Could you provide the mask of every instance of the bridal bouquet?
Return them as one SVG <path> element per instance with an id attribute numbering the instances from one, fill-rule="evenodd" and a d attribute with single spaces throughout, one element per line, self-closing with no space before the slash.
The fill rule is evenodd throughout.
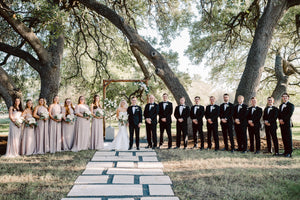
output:
<path id="1" fill-rule="evenodd" d="M 54 119 L 59 120 L 61 120 L 63 115 L 62 114 L 58 114 L 54 116 Z"/>
<path id="2" fill-rule="evenodd" d="M 102 109 L 98 109 L 95 114 L 96 117 L 104 117 L 105 115 L 105 111 Z"/>
<path id="3" fill-rule="evenodd" d="M 15 121 L 15 125 L 19 128 L 20 128 L 25 119 L 23 118 L 25 117 L 20 116 L 18 117 L 17 117 Z"/>
<path id="4" fill-rule="evenodd" d="M 36 118 L 30 117 L 26 119 L 25 122 L 25 126 L 27 127 L 31 127 L 32 128 L 38 125 L 35 119 Z"/>
<path id="5" fill-rule="evenodd" d="M 90 111 L 88 110 L 83 113 L 83 117 L 86 117 L 91 118 L 92 116 Z"/>
<path id="6" fill-rule="evenodd" d="M 75 117 L 74 114 L 70 114 L 66 116 L 66 122 L 73 123 L 75 121 Z"/>
<path id="7" fill-rule="evenodd" d="M 119 117 L 119 124 L 122 126 L 126 125 L 128 122 L 128 115 L 124 113 L 125 114 L 120 114 Z"/>
<path id="8" fill-rule="evenodd" d="M 49 112 L 47 111 L 43 111 L 45 112 L 41 112 L 40 115 L 40 119 L 45 120 L 49 118 Z"/>

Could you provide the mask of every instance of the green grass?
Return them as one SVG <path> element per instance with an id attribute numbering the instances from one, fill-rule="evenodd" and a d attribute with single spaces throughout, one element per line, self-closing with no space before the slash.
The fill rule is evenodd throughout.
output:
<path id="1" fill-rule="evenodd" d="M 185 200 L 208 199 L 270 199 L 274 200 L 278 199 L 299 199 L 300 195 L 300 150 L 296 150 L 293 155 L 293 159 L 261 154 L 256 156 L 252 153 L 242 154 L 237 152 L 233 153 L 227 152 L 202 151 L 194 150 L 157 150 L 160 161 L 164 163 L 164 172 L 169 175 L 173 183 L 173 188 L 176 196 Z"/>
<path id="2" fill-rule="evenodd" d="M 70 190 L 76 179 L 83 171 L 87 163 L 91 158 L 95 151 L 89 150 L 91 151 L 81 151 L 76 153 L 72 152 L 66 152 L 32 156 L 23 156 L 16 158 L 8 158 L 0 157 L 0 200 L 9 199 L 18 200 L 37 199 L 41 200 L 50 199 L 52 200 L 64 198 Z"/>

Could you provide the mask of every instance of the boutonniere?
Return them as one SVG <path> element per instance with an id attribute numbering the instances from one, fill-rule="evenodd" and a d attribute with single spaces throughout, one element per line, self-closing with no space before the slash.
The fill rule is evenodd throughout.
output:
<path id="1" fill-rule="evenodd" d="M 240 108 L 242 108 L 242 105 L 237 106 Z"/>
<path id="2" fill-rule="evenodd" d="M 137 106 L 136 111 L 139 111 L 139 108 Z"/>
<path id="3" fill-rule="evenodd" d="M 230 106 L 227 104 L 225 104 L 226 109 L 228 107 Z"/>
<path id="4" fill-rule="evenodd" d="M 214 108 L 216 107 L 212 106 L 212 110 L 216 109 Z"/>
<path id="5" fill-rule="evenodd" d="M 269 110 L 272 110 L 274 108 L 270 107 Z"/>
<path id="6" fill-rule="evenodd" d="M 284 104 L 283 103 L 282 108 L 285 108 L 286 106 L 286 104 Z"/>
<path id="7" fill-rule="evenodd" d="M 195 106 L 197 110 L 198 108 L 199 110 L 199 106 Z"/>
<path id="8" fill-rule="evenodd" d="M 185 107 L 187 106 L 183 106 L 183 109 L 187 108 Z"/>
<path id="9" fill-rule="evenodd" d="M 257 108 L 253 108 L 253 111 L 257 110 L 255 109 Z"/>

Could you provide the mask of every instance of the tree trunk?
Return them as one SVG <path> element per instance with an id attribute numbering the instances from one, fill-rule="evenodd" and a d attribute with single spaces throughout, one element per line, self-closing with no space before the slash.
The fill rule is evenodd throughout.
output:
<path id="1" fill-rule="evenodd" d="M 173 95 L 178 105 L 180 97 L 186 97 L 186 104 L 190 106 L 193 104 L 189 97 L 185 89 L 178 79 L 169 66 L 167 62 L 162 55 L 137 33 L 137 31 L 124 21 L 124 19 L 111 9 L 104 5 L 94 0 L 79 0 L 79 2 L 102 16 L 106 18 L 120 30 L 121 30 L 123 34 L 127 37 L 133 47 L 139 50 L 141 54 L 142 54 L 154 65 L 156 69 L 155 71 L 157 75 L 161 78 L 167 87 Z"/>
<path id="2" fill-rule="evenodd" d="M 278 55 L 277 53 L 275 61 L 275 73 L 277 81 L 276 87 L 275 88 L 272 94 L 272 98 L 273 97 L 275 101 L 275 105 L 277 105 L 278 106 L 281 102 L 281 97 L 283 93 L 287 91 L 288 81 L 289 76 L 285 75 L 283 69 L 283 65 L 282 58 L 279 53 Z"/>
<path id="3" fill-rule="evenodd" d="M 0 69 L 0 95 L 4 100 L 8 109 L 9 109 L 9 107 L 13 105 L 13 99 L 17 97 L 21 98 L 22 96 L 22 92 L 17 88 L 15 86 L 11 79 L 4 69 L 1 66 Z"/>
<path id="4" fill-rule="evenodd" d="M 237 102 L 237 96 L 242 94 L 245 98 L 245 103 L 249 103 L 252 96 L 256 96 L 257 91 L 260 81 L 265 61 L 269 47 L 271 43 L 274 30 L 278 22 L 282 17 L 290 5 L 289 6 L 288 0 L 269 0 L 263 14 L 259 20 L 255 33 L 254 39 L 249 52 L 247 59 L 246 66 L 239 84 L 236 91 L 235 102 Z"/>

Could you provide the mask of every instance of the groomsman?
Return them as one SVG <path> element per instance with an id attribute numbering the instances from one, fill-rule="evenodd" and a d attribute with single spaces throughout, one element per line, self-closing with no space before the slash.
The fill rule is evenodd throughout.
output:
<path id="1" fill-rule="evenodd" d="M 245 104 L 243 104 L 244 98 L 242 95 L 239 95 L 238 98 L 238 104 L 234 106 L 234 110 L 233 117 L 235 125 L 235 129 L 238 145 L 238 151 L 242 151 L 242 153 L 245 153 L 247 150 L 247 113 L 248 115 L 247 105 Z"/>
<path id="2" fill-rule="evenodd" d="M 182 97 L 180 99 L 180 105 L 179 105 L 175 108 L 175 112 L 174 115 L 177 121 L 176 124 L 176 145 L 175 149 L 180 148 L 181 139 L 181 135 L 183 136 L 184 144 L 184 149 L 186 149 L 188 143 L 187 124 L 187 120 L 189 116 L 190 112 L 189 106 L 186 106 L 185 103 L 185 99 L 186 98 Z"/>
<path id="3" fill-rule="evenodd" d="M 133 145 L 133 136 L 135 132 L 136 142 L 136 147 L 138 151 L 139 149 L 139 138 L 140 128 L 142 121 L 142 111 L 141 107 L 136 105 L 137 101 L 137 99 L 136 97 L 132 97 L 131 99 L 131 103 L 132 105 L 128 107 L 127 111 L 128 113 L 129 128 L 130 136 L 129 150 L 131 150 Z"/>
<path id="4" fill-rule="evenodd" d="M 291 127 L 293 126 L 292 124 L 291 117 L 293 114 L 294 110 L 294 106 L 293 104 L 289 102 L 289 96 L 287 93 L 283 93 L 282 98 L 283 103 L 279 106 L 279 110 L 278 117 L 279 120 L 282 137 L 283 142 L 284 146 L 284 156 L 287 157 L 292 157 L 292 132 Z"/>
<path id="5" fill-rule="evenodd" d="M 150 95 L 149 98 L 150 103 L 146 104 L 144 112 L 145 121 L 146 125 L 146 129 L 148 145 L 146 148 L 151 148 L 155 149 L 157 146 L 157 116 L 159 111 L 159 107 L 158 104 L 154 103 L 155 99 L 156 98 L 152 95 Z"/>
<path id="6" fill-rule="evenodd" d="M 220 118 L 221 122 L 220 122 L 222 130 L 224 143 L 225 147 L 225 150 L 229 151 L 228 142 L 228 135 L 229 137 L 231 146 L 231 150 L 233 153 L 234 149 L 234 145 L 233 130 L 233 114 L 234 108 L 233 104 L 229 102 L 229 96 L 227 93 L 223 95 L 224 103 L 223 102 L 220 106 Z"/>
<path id="7" fill-rule="evenodd" d="M 200 150 L 204 149 L 204 145 L 203 126 L 203 121 L 204 111 L 204 107 L 200 105 L 200 98 L 201 97 L 197 96 L 195 98 L 195 105 L 191 107 L 190 113 L 190 117 L 192 121 L 193 135 L 194 143 L 194 147 L 192 148 L 197 148 L 198 146 L 197 142 L 198 144 L 197 132 L 199 133 L 201 144 L 201 146 Z"/>
<path id="8" fill-rule="evenodd" d="M 257 106 L 256 107 L 257 101 L 256 97 L 252 97 L 251 100 L 251 107 L 249 107 L 248 112 L 247 118 L 248 122 L 248 129 L 250 140 L 250 151 L 253 152 L 254 152 L 254 136 L 255 138 L 256 153 L 257 155 L 260 151 L 260 131 L 261 125 L 260 121 L 262 114 L 262 108 L 261 108 Z"/>
<path id="9" fill-rule="evenodd" d="M 171 125 L 172 121 L 171 116 L 173 112 L 173 107 L 172 103 L 168 101 L 168 94 L 164 93 L 163 96 L 163 102 L 160 102 L 159 105 L 159 114 L 160 132 L 160 141 L 159 145 L 162 146 L 164 141 L 162 140 L 164 139 L 163 136 L 164 130 L 166 130 L 168 137 L 168 148 L 169 150 L 172 146 L 172 140 L 171 129 Z"/>
<path id="10" fill-rule="evenodd" d="M 212 145 L 211 140 L 212 132 L 215 144 L 215 151 L 217 151 L 219 150 L 219 146 L 218 127 L 218 117 L 220 112 L 220 108 L 219 106 L 215 104 L 215 98 L 216 97 L 212 96 L 210 98 L 210 105 L 207 106 L 205 112 L 205 117 L 207 120 L 207 126 L 208 144 L 208 149 L 211 149 Z"/>
<path id="11" fill-rule="evenodd" d="M 271 139 L 272 137 L 274 147 L 275 149 L 275 154 L 273 155 L 278 156 L 279 154 L 279 149 L 277 135 L 276 131 L 277 129 L 277 122 L 276 122 L 278 115 L 278 108 L 274 106 L 273 107 L 274 99 L 273 97 L 268 97 L 267 102 L 267 106 L 264 110 L 263 118 L 265 126 L 265 128 L 267 143 L 268 152 L 271 153 L 272 146 Z"/>

